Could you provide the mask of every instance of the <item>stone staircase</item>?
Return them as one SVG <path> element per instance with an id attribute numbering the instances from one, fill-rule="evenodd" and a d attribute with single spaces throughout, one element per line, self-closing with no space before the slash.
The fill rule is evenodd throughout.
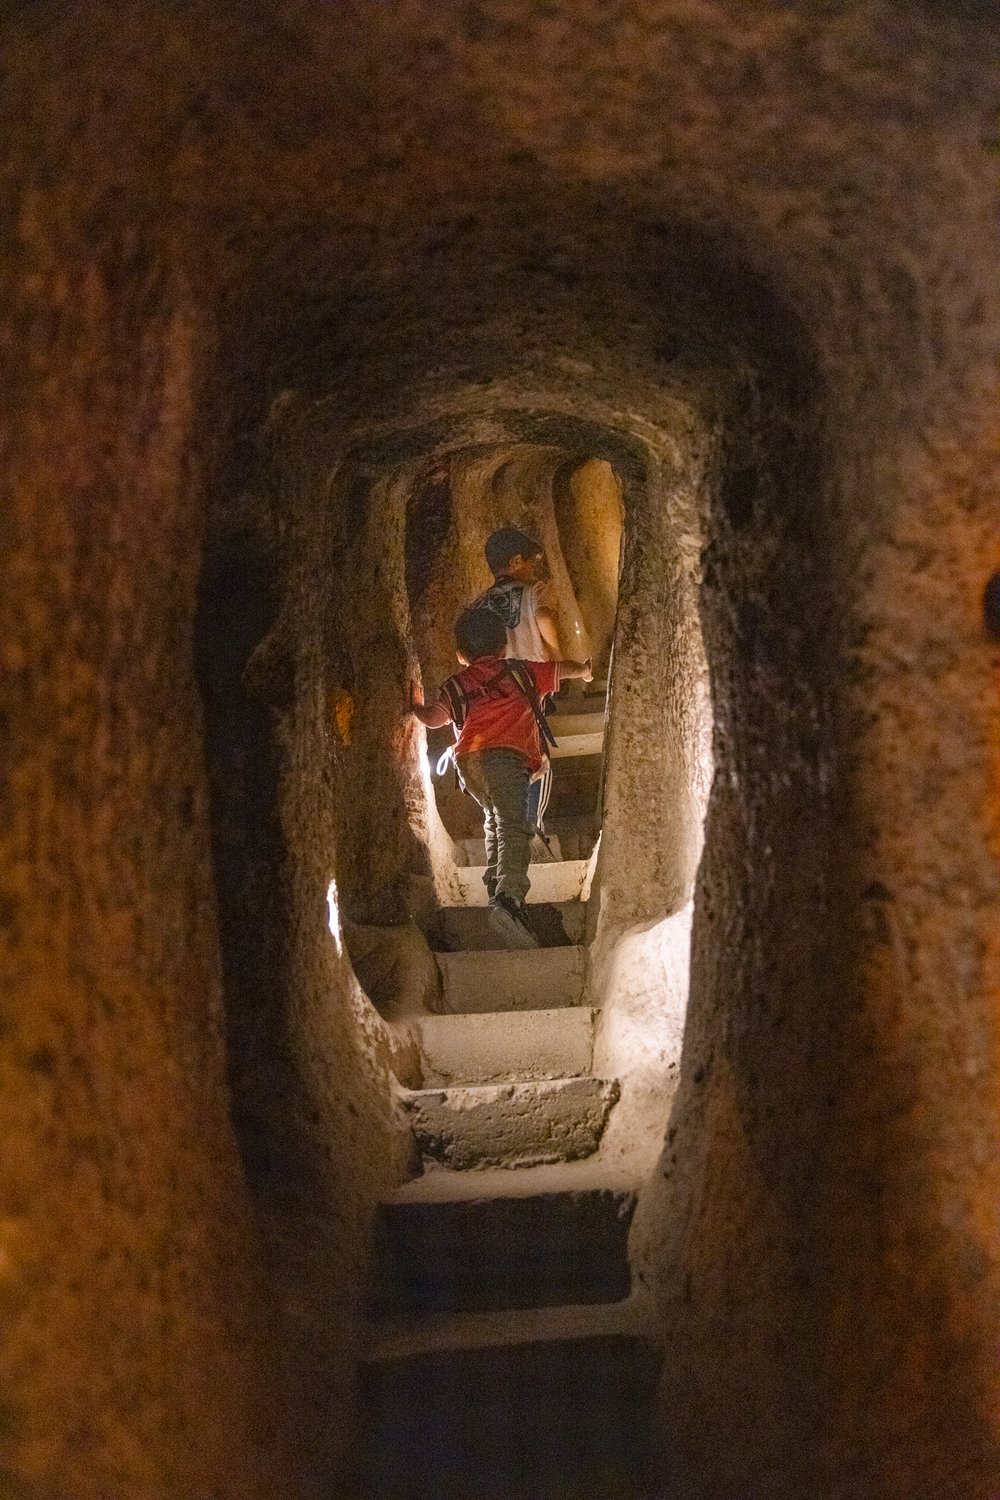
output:
<path id="1" fill-rule="evenodd" d="M 561 905 L 566 902 L 578 903 L 588 868 L 588 860 L 582 859 L 533 864 L 530 871 L 531 885 L 528 902 Z M 461 891 L 463 907 L 488 907 L 488 896 L 482 879 L 483 866 L 459 867 L 456 871 Z M 457 909 L 452 909 L 446 920 L 452 920 Z"/>
<path id="2" fill-rule="evenodd" d="M 422 1018 L 416 1025 L 423 1087 L 408 1091 L 404 1101 L 423 1171 L 380 1205 L 368 1339 L 362 1374 L 368 1500 L 637 1500 L 648 1495 L 646 1417 L 658 1364 L 631 1300 L 627 1241 L 636 1185 L 602 1167 L 596 1152 L 619 1091 L 617 1081 L 592 1075 L 594 1012 L 583 1003 L 586 955 L 579 891 L 586 868 L 581 860 L 532 867 L 532 901 L 556 901 L 562 921 L 560 946 L 504 952 L 491 948 L 481 869 L 467 869 L 469 905 L 442 912 L 440 965 L 445 1013 Z"/>
<path id="3" fill-rule="evenodd" d="M 543 867 L 531 866 L 532 903 L 545 900 L 553 910 L 569 943 L 576 945 L 583 943 L 585 934 L 585 907 L 578 898 L 585 872 L 578 867 L 585 862 L 578 861 L 571 872 L 560 867 L 549 876 L 543 876 L 540 872 Z M 442 909 L 438 917 L 438 934 L 446 951 L 494 950 L 496 946 L 496 935 L 488 923 L 488 909 L 485 903 L 485 891 L 480 878 L 479 885 L 483 893 L 483 904 Z M 551 887 L 554 879 L 565 881 L 578 899 L 551 901 L 537 893 L 542 889 Z"/>
<path id="4" fill-rule="evenodd" d="M 551 751 L 554 775 L 552 792 L 546 817 L 546 828 L 551 840 L 560 842 L 562 857 L 588 856 L 595 843 L 600 824 L 601 771 L 605 734 L 606 682 L 595 682 L 586 686 L 582 694 L 571 696 L 564 691 L 557 699 L 557 711 L 548 720 L 558 745 Z"/>

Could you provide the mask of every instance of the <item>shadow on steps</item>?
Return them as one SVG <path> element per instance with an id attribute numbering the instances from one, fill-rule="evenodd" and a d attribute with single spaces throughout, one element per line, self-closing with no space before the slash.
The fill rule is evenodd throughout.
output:
<path id="1" fill-rule="evenodd" d="M 369 1430 L 370 1489 L 364 1500 L 641 1500 L 651 1494 L 648 1414 L 658 1371 L 658 1357 L 646 1341 L 631 1335 L 599 1335 L 479 1349 L 444 1351 L 368 1368 L 366 1406 L 381 1417 Z"/>

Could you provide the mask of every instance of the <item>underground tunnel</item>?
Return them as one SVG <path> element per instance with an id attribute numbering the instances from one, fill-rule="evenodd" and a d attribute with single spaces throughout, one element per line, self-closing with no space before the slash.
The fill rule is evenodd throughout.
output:
<path id="1" fill-rule="evenodd" d="M 585 1500 L 607 1493 L 653 1500 L 987 1500 L 1000 1485 L 997 1388 L 997 683 L 989 581 L 997 572 L 996 27 L 979 4 L 562 3 L 269 4 L 255 17 L 205 1 L 98 3 L 5 12 L 2 526 L 3 912 L 0 1493 L 14 1500 L 334 1500 Z M 528 904 L 550 924 L 537 950 L 490 947 L 476 812 L 434 768 L 449 738 L 406 715 L 408 692 L 454 671 L 454 616 L 489 582 L 484 539 L 510 521 L 540 538 L 565 649 L 594 657 L 594 676 L 559 693 L 548 848 L 535 847 Z"/>

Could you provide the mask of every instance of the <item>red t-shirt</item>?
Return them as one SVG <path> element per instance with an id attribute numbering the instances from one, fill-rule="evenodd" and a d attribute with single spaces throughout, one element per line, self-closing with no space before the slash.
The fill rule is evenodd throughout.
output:
<path id="1" fill-rule="evenodd" d="M 468 698 L 466 717 L 455 745 L 456 756 L 490 748 L 512 748 L 524 754 L 530 772 L 538 770 L 543 760 L 541 737 L 529 700 L 511 676 L 505 671 L 503 657 L 485 657 L 476 660 L 456 675 L 456 681 Z M 524 661 L 523 665 L 533 678 L 540 699 L 559 690 L 559 663 L 551 661 Z M 436 701 L 452 713 L 446 696 L 442 691 Z"/>

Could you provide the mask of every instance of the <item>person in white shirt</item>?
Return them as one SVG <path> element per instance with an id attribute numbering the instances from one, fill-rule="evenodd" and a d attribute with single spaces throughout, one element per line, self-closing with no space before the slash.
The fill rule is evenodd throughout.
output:
<path id="1" fill-rule="evenodd" d="M 470 607 L 487 607 L 503 619 L 508 635 L 508 657 L 531 661 L 559 660 L 561 653 L 556 620 L 547 598 L 544 552 L 537 540 L 515 526 L 504 526 L 490 535 L 485 546 L 486 560 L 494 576 L 494 583 L 476 599 Z"/>

